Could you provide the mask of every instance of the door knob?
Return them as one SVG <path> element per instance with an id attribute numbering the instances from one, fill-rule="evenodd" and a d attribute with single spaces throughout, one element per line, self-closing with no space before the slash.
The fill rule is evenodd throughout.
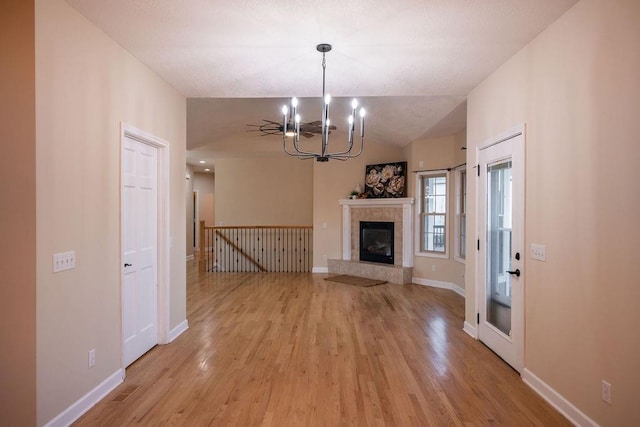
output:
<path id="1" fill-rule="evenodd" d="M 512 275 L 515 275 L 516 277 L 520 277 L 521 273 L 519 269 L 514 270 L 516 271 L 505 271 L 508 273 Z"/>
<path id="2" fill-rule="evenodd" d="M 130 267 L 133 265 L 129 263 L 125 263 L 124 265 L 125 269 L 126 267 Z"/>

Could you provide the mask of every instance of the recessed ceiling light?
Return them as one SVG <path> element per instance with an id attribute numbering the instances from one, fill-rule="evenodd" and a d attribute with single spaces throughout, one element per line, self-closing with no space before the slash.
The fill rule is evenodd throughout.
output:
<path id="1" fill-rule="evenodd" d="M 206 167 L 205 172 L 209 172 L 211 170 L 207 168 Z"/>
<path id="2" fill-rule="evenodd" d="M 207 163 L 203 160 L 199 161 L 200 164 L 204 164 Z"/>

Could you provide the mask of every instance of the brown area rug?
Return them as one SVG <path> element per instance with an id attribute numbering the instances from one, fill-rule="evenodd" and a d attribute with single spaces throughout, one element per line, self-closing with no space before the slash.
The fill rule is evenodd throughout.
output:
<path id="1" fill-rule="evenodd" d="M 384 280 L 379 280 L 359 277 L 347 275 L 338 275 L 325 278 L 324 280 L 357 286 L 368 287 L 383 284 L 388 282 Z"/>

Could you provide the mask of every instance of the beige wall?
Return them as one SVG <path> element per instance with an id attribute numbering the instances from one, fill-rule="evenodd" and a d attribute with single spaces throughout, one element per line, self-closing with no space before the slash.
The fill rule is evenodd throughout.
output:
<path id="1" fill-rule="evenodd" d="M 170 256 L 170 329 L 185 321 L 185 167 L 186 99 L 61 0 L 36 0 L 36 79 L 37 277 L 37 389 L 38 425 L 46 423 L 121 368 L 120 237 L 120 125 L 124 122 L 169 142 L 170 233 L 172 242 Z M 75 249 L 77 269 L 54 274 L 51 270 L 52 253 Z M 87 368 L 87 351 L 96 349 L 96 366 Z"/>
<path id="2" fill-rule="evenodd" d="M 193 236 L 194 238 L 193 217 L 194 213 L 193 200 L 194 178 L 194 172 L 192 166 L 188 165 L 187 164 L 185 174 L 185 191 L 186 221 L 186 253 L 187 257 L 194 254 L 194 243 Z M 186 176 L 190 177 L 186 180 Z"/>
<path id="3" fill-rule="evenodd" d="M 0 198 L 2 205 L 0 212 L 0 326 L 0 423 L 5 425 L 24 426 L 35 424 L 36 416 L 36 223 L 35 141 L 35 83 L 34 6 L 32 2 L 16 0 L 3 2 L 0 6 L 0 91 L 0 128 L 2 133 L 0 145 Z"/>
<path id="4" fill-rule="evenodd" d="M 224 158 L 215 160 L 215 221 L 217 226 L 246 225 L 311 225 L 313 207 L 312 200 L 313 186 L 312 165 L 311 161 L 304 161 L 279 155 L 278 157 L 250 158 Z"/>
<path id="5" fill-rule="evenodd" d="M 198 191 L 199 202 L 198 211 L 199 222 L 200 221 L 204 220 L 207 226 L 215 226 L 215 175 L 211 173 L 202 173 L 194 172 L 194 191 Z"/>
<path id="6" fill-rule="evenodd" d="M 638 368 L 640 311 L 637 307 L 640 296 L 640 264 L 637 259 L 637 244 L 640 239 L 640 193 L 635 172 L 640 161 L 636 124 L 640 115 L 640 2 L 633 0 L 582 0 L 470 93 L 468 101 L 468 164 L 475 164 L 477 145 L 520 124 L 526 123 L 526 248 L 532 243 L 546 244 L 548 261 L 541 262 L 525 257 L 525 367 L 599 424 L 610 426 L 640 425 L 640 372 Z M 466 266 L 467 284 L 466 320 L 475 325 L 475 260 L 468 257 Z M 469 243 L 476 238 L 474 201 L 476 189 L 470 185 Z M 612 383 L 612 405 L 605 404 L 600 398 L 602 379 Z"/>
<path id="7" fill-rule="evenodd" d="M 449 197 L 447 223 L 448 258 L 442 258 L 415 256 L 413 278 L 444 282 L 455 285 L 462 289 L 465 289 L 464 276 L 465 265 L 454 258 L 454 231 L 456 204 L 456 184 L 454 167 L 461 165 L 465 162 L 465 152 L 461 149 L 466 143 L 466 132 L 450 136 L 418 140 L 408 145 L 406 149 L 410 154 L 409 171 L 432 170 L 445 170 L 450 169 L 447 189 Z M 416 198 L 416 173 L 409 173 L 409 196 Z M 415 211 L 416 213 L 420 201 L 416 199 Z M 417 220 L 414 226 L 419 227 Z M 437 271 L 432 271 L 434 266 Z M 416 240 L 415 245 L 420 243 Z"/>
<path id="8" fill-rule="evenodd" d="M 337 200 L 347 198 L 358 182 L 363 189 L 366 165 L 390 162 L 397 162 L 407 160 L 401 148 L 382 144 L 367 140 L 361 156 L 344 162 L 333 160 L 326 163 L 321 163 L 310 160 L 305 161 L 313 166 L 313 207 L 314 244 L 313 263 L 314 268 L 327 268 L 327 259 L 342 259 L 342 210 Z M 335 132 L 330 137 L 335 139 L 346 138 L 343 133 Z"/>

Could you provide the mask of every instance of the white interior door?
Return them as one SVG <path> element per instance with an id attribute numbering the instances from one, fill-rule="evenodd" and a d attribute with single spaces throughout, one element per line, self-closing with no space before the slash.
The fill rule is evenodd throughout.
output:
<path id="1" fill-rule="evenodd" d="M 122 153 L 121 223 L 122 231 L 122 258 L 123 266 L 122 289 L 123 337 L 123 361 L 125 368 L 158 343 L 158 300 L 157 296 L 158 274 L 158 243 L 157 233 L 158 211 L 157 195 L 158 179 L 158 149 L 125 136 L 123 140 Z"/>
<path id="2" fill-rule="evenodd" d="M 479 223 L 479 270 L 477 287 L 479 300 L 479 339 L 519 372 L 523 369 L 524 331 L 524 184 L 524 135 L 519 131 L 516 135 L 479 151 L 478 219 Z"/>

